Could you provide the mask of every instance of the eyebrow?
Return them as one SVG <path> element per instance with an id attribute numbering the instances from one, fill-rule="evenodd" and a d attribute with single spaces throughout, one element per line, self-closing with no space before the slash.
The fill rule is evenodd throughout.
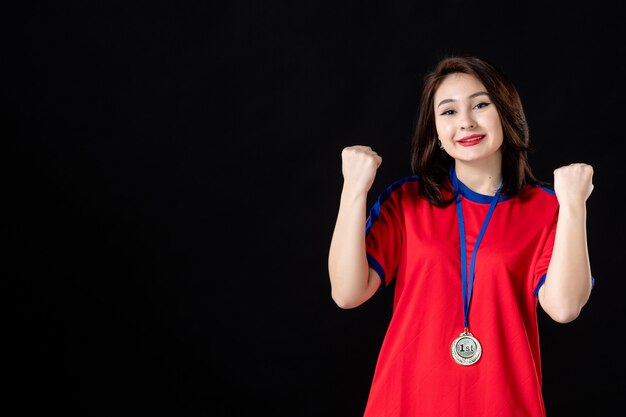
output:
<path id="1" fill-rule="evenodd" d="M 467 97 L 470 99 L 474 98 L 481 95 L 487 95 L 488 97 L 488 93 L 484 91 L 481 91 L 474 93 Z M 436 106 L 439 107 L 444 104 L 457 101 L 458 100 L 452 99 L 444 99 Z"/>

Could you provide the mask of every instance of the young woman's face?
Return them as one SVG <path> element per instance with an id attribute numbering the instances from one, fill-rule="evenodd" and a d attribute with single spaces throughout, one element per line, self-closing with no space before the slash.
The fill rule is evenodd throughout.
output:
<path id="1" fill-rule="evenodd" d="M 495 156 L 499 157 L 500 149 L 503 142 L 503 131 L 499 115 L 486 90 L 481 81 L 473 76 L 461 73 L 457 73 L 447 76 L 434 94 L 434 106 L 436 129 L 445 151 L 453 158 L 467 162 L 482 160 Z"/>

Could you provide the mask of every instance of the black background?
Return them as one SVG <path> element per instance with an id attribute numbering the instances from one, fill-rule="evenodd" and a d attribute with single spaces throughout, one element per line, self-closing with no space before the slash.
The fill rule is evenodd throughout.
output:
<path id="1" fill-rule="evenodd" d="M 588 202 L 588 244 L 597 287 L 577 321 L 559 325 L 540 312 L 545 398 L 548 416 L 616 416 L 625 396 L 623 347 L 625 286 L 622 273 L 624 218 L 620 195 L 624 153 L 623 24 L 616 2 L 537 4 L 447 2 L 291 2 L 283 1 L 175 2 L 20 2 L 20 10 L 3 14 L 6 70 L 3 86 L 2 222 L 5 305 L 10 306 L 4 326 L 6 407 L 17 406 L 19 416 L 50 410 L 68 415 L 246 416 L 258 413 L 289 416 L 359 416 L 363 411 L 380 343 L 390 315 L 392 290 L 380 294 L 356 310 L 341 310 L 331 301 L 326 257 L 342 186 L 340 149 L 351 144 L 370 144 L 384 159 L 370 195 L 372 199 L 394 180 L 409 174 L 409 151 L 422 77 L 440 57 L 453 53 L 474 53 L 496 62 L 516 84 L 525 106 L 535 149 L 530 156 L 537 176 L 548 181 L 556 167 L 576 161 L 593 164 L 595 189 Z"/>

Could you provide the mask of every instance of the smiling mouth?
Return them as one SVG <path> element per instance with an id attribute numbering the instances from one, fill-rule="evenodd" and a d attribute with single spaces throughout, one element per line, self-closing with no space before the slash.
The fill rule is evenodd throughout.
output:
<path id="1" fill-rule="evenodd" d="M 478 142 L 481 140 L 486 136 L 484 135 L 473 135 L 459 140 L 458 142 L 461 144 L 470 144 Z"/>

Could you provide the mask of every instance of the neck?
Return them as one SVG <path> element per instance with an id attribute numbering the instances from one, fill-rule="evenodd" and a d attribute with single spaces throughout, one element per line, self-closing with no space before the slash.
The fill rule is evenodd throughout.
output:
<path id="1" fill-rule="evenodd" d="M 455 163 L 455 169 L 457 177 L 462 183 L 473 191 L 480 194 L 493 196 L 495 195 L 502 182 L 502 175 L 501 164 L 492 164 L 485 166 L 470 165 L 457 161 Z"/>

